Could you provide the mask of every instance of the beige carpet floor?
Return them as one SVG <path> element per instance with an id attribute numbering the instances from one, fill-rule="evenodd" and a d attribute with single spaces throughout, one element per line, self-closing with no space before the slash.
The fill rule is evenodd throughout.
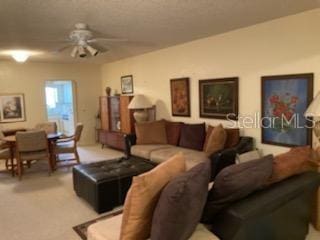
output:
<path id="1" fill-rule="evenodd" d="M 66 168 L 60 169 L 50 176 L 47 173 L 47 165 L 45 162 L 37 163 L 27 170 L 20 183 L 16 178 L 12 178 L 10 174 L 4 171 L 4 164 L 0 160 L 0 240 L 81 240 L 78 236 L 72 229 L 72 227 L 81 223 L 97 218 L 98 216 L 86 202 L 76 196 L 73 190 L 71 168 Z M 79 150 L 81 161 L 85 163 L 104 160 L 122 156 L 122 153 L 109 149 L 102 149 L 98 146 L 90 146 L 88 147 L 81 147 Z M 320 239 L 320 233 L 310 227 L 310 233 L 307 240 L 316 240 Z"/>
<path id="2" fill-rule="evenodd" d="M 79 224 L 97 217 L 98 216 L 86 202 L 76 196 L 73 190 L 72 181 L 72 173 L 71 168 L 64 168 L 57 171 L 50 176 L 47 173 L 47 164 L 44 162 L 39 162 L 33 165 L 31 169 L 27 169 L 25 175 L 20 183 L 17 178 L 13 178 L 6 172 L 0 171 L 0 240 L 79 240 L 78 235 L 73 231 L 72 227 Z M 104 160 L 122 156 L 122 153 L 109 149 L 102 149 L 98 146 L 80 147 L 79 151 L 82 162 L 91 162 Z M 0 169 L 4 169 L 3 161 L 1 161 Z"/>

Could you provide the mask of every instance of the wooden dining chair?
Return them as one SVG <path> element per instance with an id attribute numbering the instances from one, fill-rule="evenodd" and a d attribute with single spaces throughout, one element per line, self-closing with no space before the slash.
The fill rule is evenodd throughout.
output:
<path id="1" fill-rule="evenodd" d="M 5 165 L 7 170 L 8 169 L 11 167 L 11 173 L 13 177 L 14 175 L 14 167 L 13 158 L 11 158 L 11 152 L 9 147 L 6 142 L 2 140 L 4 137 L 4 135 L 2 131 L 0 129 L 0 160 L 5 160 Z"/>
<path id="2" fill-rule="evenodd" d="M 38 123 L 35 127 L 36 130 L 44 130 L 47 134 L 56 133 L 57 131 L 57 126 L 56 122 L 44 122 L 42 123 Z"/>
<path id="3" fill-rule="evenodd" d="M 29 162 L 35 160 L 47 160 L 49 165 L 49 175 L 53 171 L 53 167 L 51 162 L 48 145 L 47 135 L 45 131 L 28 131 L 26 132 L 17 132 L 16 137 L 16 150 L 17 166 L 19 181 L 21 179 L 23 172 L 23 168 L 24 162 Z"/>
<path id="4" fill-rule="evenodd" d="M 81 123 L 77 123 L 74 135 L 66 137 L 63 137 L 54 142 L 53 143 L 53 147 L 52 153 L 53 151 L 54 161 L 55 165 L 60 162 L 70 161 L 73 162 L 71 161 L 75 162 L 65 166 L 75 165 L 80 163 L 80 158 L 77 149 L 77 144 L 81 137 L 81 135 L 83 128 L 83 124 Z M 64 154 L 73 154 L 75 158 L 61 159 L 58 157 Z"/>

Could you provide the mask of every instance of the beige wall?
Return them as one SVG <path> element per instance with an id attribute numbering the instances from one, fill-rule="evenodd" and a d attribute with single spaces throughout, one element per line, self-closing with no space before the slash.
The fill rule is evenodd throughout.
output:
<path id="1" fill-rule="evenodd" d="M 174 118 L 172 119 L 190 122 L 205 122 L 215 124 L 220 121 L 201 118 L 199 119 L 198 80 L 202 79 L 239 76 L 240 80 L 239 110 L 241 115 L 253 115 L 260 110 L 260 77 L 264 75 L 289 74 L 311 72 L 315 72 L 315 92 L 319 90 L 320 62 L 320 10 L 315 10 L 242 29 L 224 34 L 203 39 L 135 57 L 104 65 L 102 69 L 102 87 L 109 86 L 120 91 L 120 75 L 133 74 L 134 82 L 134 93 L 144 93 L 157 104 L 158 118 L 171 118 L 169 78 L 190 77 L 191 81 L 191 104 L 192 118 Z M 244 129 L 243 134 L 255 137 L 258 147 L 264 149 L 265 153 L 274 152 L 283 152 L 285 148 L 261 144 L 260 129 Z M 225 126 L 228 123 L 224 121 Z"/>
<path id="2" fill-rule="evenodd" d="M 45 96 L 44 89 L 46 80 L 73 80 L 76 84 L 76 92 L 77 106 L 76 113 L 78 121 L 84 123 L 84 132 L 81 140 L 81 144 L 94 144 L 94 134 L 95 118 L 98 108 L 98 97 L 101 91 L 101 68 L 99 65 L 81 64 L 60 64 L 38 63 L 33 63 L 29 62 L 22 64 L 9 61 L 0 62 L 0 93 L 24 93 L 25 97 L 26 113 L 27 122 L 23 122 L 6 124 L 0 124 L 6 128 L 20 127 L 34 127 L 36 123 L 46 121 L 46 115 Z"/>

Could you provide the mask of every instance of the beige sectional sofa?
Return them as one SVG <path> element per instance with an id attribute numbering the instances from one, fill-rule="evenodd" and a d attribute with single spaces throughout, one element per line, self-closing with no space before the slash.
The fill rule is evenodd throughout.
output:
<path id="1" fill-rule="evenodd" d="M 163 162 L 164 161 L 178 153 L 181 152 L 183 153 L 186 159 L 187 170 L 188 169 L 190 169 L 196 165 L 207 160 L 208 160 L 208 158 L 205 153 L 205 152 L 171 145 L 153 144 L 147 144 L 145 145 L 133 145 L 131 148 L 131 154 L 145 159 L 149 159 L 154 162 L 159 163 Z"/>
<path id="2" fill-rule="evenodd" d="M 90 240 L 119 240 L 120 238 L 120 233 L 122 218 L 122 214 L 120 214 L 113 217 L 98 222 L 89 226 L 87 234 L 87 239 Z M 198 224 L 197 228 L 193 234 L 189 239 L 190 240 L 219 240 L 219 238 L 217 237 L 211 232 L 202 224 Z"/>

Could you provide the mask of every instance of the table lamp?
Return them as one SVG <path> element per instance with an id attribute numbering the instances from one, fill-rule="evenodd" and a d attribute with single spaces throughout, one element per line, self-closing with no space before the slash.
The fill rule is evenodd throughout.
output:
<path id="1" fill-rule="evenodd" d="M 313 130 L 318 140 L 320 141 L 320 92 L 318 92 L 316 96 L 308 107 L 304 115 L 306 117 L 313 117 L 314 119 L 314 121 Z"/>
<path id="2" fill-rule="evenodd" d="M 148 119 L 148 114 L 147 109 L 152 107 L 152 105 L 150 101 L 143 95 L 142 95 L 138 94 L 140 95 L 135 95 L 128 106 L 128 110 L 129 109 L 135 110 L 133 114 L 136 121 L 136 122 L 140 123 L 141 122 L 146 122 Z"/>

